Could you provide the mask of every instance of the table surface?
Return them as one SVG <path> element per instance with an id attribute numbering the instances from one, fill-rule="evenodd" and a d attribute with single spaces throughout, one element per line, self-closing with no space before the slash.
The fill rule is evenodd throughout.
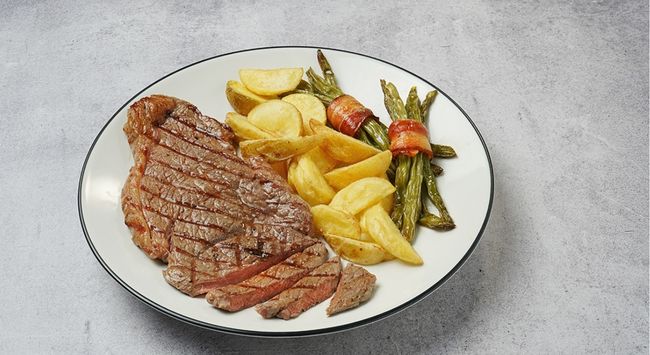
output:
<path id="1" fill-rule="evenodd" d="M 0 293 L 0 353 L 43 353 L 244 352 L 441 353 L 595 352 L 648 353 L 648 4 L 644 1 L 518 1 L 394 2 L 389 5 L 348 0 L 322 7 L 315 2 L 189 2 L 161 5 L 153 1 L 96 1 L 1 2 L 0 9 L 0 115 L 4 128 L 0 132 L 0 202 L 0 234 L 5 242 L 0 254 L 3 289 Z M 79 223 L 76 204 L 78 176 L 87 150 L 102 125 L 128 98 L 159 77 L 194 61 L 239 49 L 275 45 L 313 45 L 342 48 L 375 56 L 409 69 L 439 86 L 464 107 L 482 132 L 493 158 L 496 190 L 491 220 L 475 253 L 456 275 L 424 301 L 389 319 L 344 333 L 301 339 L 256 339 L 215 333 L 178 322 L 146 306 L 121 288 L 98 264 L 86 244 Z"/>

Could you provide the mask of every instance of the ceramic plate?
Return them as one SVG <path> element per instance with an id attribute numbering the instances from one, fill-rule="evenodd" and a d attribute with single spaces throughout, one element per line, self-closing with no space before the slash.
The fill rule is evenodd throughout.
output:
<path id="1" fill-rule="evenodd" d="M 162 277 L 163 264 L 151 260 L 132 243 L 130 233 L 124 223 L 120 203 L 121 190 L 133 161 L 122 127 L 130 104 L 143 97 L 153 94 L 171 95 L 191 102 L 207 115 L 221 120 L 231 108 L 224 94 L 226 80 L 238 79 L 238 69 L 246 67 L 257 68 L 292 67 L 318 68 L 315 47 L 275 47 L 245 50 L 213 57 L 182 68 L 154 82 L 122 105 L 102 129 L 89 150 L 80 178 L 78 202 L 81 222 L 88 244 L 100 263 L 116 281 L 143 302 L 172 317 L 202 327 L 232 333 L 261 336 L 296 336 L 321 334 L 344 330 L 379 320 L 400 311 L 422 299 L 435 290 L 461 266 L 476 246 L 489 217 L 493 193 L 493 177 L 488 151 L 476 127 L 464 111 L 449 97 L 441 92 L 430 110 L 429 128 L 432 141 L 452 145 L 458 153 L 458 158 L 437 161 L 444 169 L 444 175 L 438 179 L 439 188 L 457 225 L 457 229 L 447 232 L 438 232 L 423 228 L 418 229 L 414 246 L 424 260 L 424 266 L 412 267 L 395 260 L 366 268 L 377 276 L 377 288 L 371 300 L 360 307 L 331 317 L 325 315 L 327 300 L 293 320 L 263 319 L 252 309 L 229 314 L 213 308 L 202 298 L 190 298 L 168 285 Z M 324 49 L 344 92 L 351 94 L 388 124 L 388 120 L 379 83 L 380 77 L 393 82 L 405 97 L 410 86 L 416 85 L 421 97 L 435 86 L 415 74 L 382 60 L 342 50 Z"/>

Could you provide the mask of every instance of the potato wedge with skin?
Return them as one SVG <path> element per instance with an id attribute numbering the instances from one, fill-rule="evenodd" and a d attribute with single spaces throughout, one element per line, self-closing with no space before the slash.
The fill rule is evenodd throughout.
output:
<path id="1" fill-rule="evenodd" d="M 361 217 L 361 223 L 362 229 L 366 232 L 373 238 L 375 242 L 382 246 L 385 250 L 399 259 L 405 262 L 416 265 L 421 265 L 423 262 L 421 258 L 406 239 L 401 234 L 398 228 L 393 222 L 387 212 L 378 204 L 366 210 Z"/>
<path id="2" fill-rule="evenodd" d="M 359 240 L 361 240 L 361 229 L 359 223 L 355 217 L 346 212 L 334 209 L 326 205 L 315 205 L 311 209 L 315 226 L 321 235 L 328 234 L 333 234 Z"/>
<path id="3" fill-rule="evenodd" d="M 322 148 L 317 147 L 304 154 L 305 156 L 309 156 L 314 162 L 318 167 L 320 171 L 324 174 L 328 172 L 333 169 L 337 165 L 337 161 L 330 157 L 324 152 Z"/>
<path id="4" fill-rule="evenodd" d="M 316 165 L 309 157 L 303 156 L 296 160 L 296 165 L 294 169 L 291 173 L 292 184 L 299 196 L 312 206 L 329 203 L 336 192 L 329 186 Z M 314 136 L 303 137 L 305 138 L 314 137 Z"/>
<path id="5" fill-rule="evenodd" d="M 302 117 L 297 109 L 292 105 L 281 100 L 270 100 L 255 107 L 248 115 L 248 121 L 258 127 L 273 133 L 279 136 L 288 137 L 296 137 L 301 136 L 303 128 L 302 125 Z"/>
<path id="6" fill-rule="evenodd" d="M 338 255 L 347 260 L 362 265 L 372 265 L 382 262 L 385 258 L 385 252 L 381 246 L 377 244 L 343 237 L 331 234 L 325 234 L 324 238 L 326 241 Z"/>
<path id="7" fill-rule="evenodd" d="M 319 145 L 323 141 L 323 137 L 319 135 L 289 138 L 278 138 L 251 140 L 244 141 L 239 144 L 242 155 L 253 156 L 261 155 L 271 162 L 285 160 L 292 157 L 306 153 Z"/>
<path id="8" fill-rule="evenodd" d="M 319 123 L 314 120 L 310 121 L 310 126 L 313 132 L 317 134 L 321 134 L 325 136 L 325 141 L 322 147 L 327 154 L 336 160 L 347 163 L 355 163 L 368 158 L 379 153 L 379 150 L 352 137 L 345 135 Z"/>
<path id="9" fill-rule="evenodd" d="M 243 69 L 239 70 L 240 81 L 251 91 L 259 95 L 278 95 L 295 89 L 300 82 L 303 75 L 303 68 L 280 68 L 278 69 Z"/>
<path id="10" fill-rule="evenodd" d="M 325 107 L 321 101 L 314 96 L 309 94 L 297 93 L 298 94 L 293 94 L 283 97 L 282 100 L 295 106 L 301 114 L 303 121 L 304 134 L 312 134 L 313 132 L 310 126 L 310 121 L 313 119 L 323 124 L 325 124 L 327 120 Z"/>
<path id="11" fill-rule="evenodd" d="M 353 182 L 366 177 L 378 176 L 385 173 L 389 166 L 392 160 L 392 153 L 389 151 L 385 151 L 354 164 L 335 169 L 329 172 L 324 175 L 329 184 L 336 190 L 340 190 Z"/>
<path id="12" fill-rule="evenodd" d="M 358 180 L 336 193 L 331 202 L 330 207 L 348 212 L 354 216 L 365 209 L 378 203 L 387 196 L 394 193 L 395 188 L 390 182 L 378 177 L 369 177 Z"/>
<path id="13" fill-rule="evenodd" d="M 244 140 L 267 139 L 275 138 L 276 136 L 274 134 L 260 128 L 248 121 L 246 117 L 234 112 L 230 112 L 226 114 L 225 123 L 230 126 L 234 133 L 240 141 Z"/>
<path id="14" fill-rule="evenodd" d="M 228 101 L 236 112 L 243 115 L 247 115 L 254 107 L 276 97 L 264 97 L 256 94 L 247 89 L 245 85 L 240 82 L 233 80 L 229 80 L 226 84 L 225 94 Z"/>

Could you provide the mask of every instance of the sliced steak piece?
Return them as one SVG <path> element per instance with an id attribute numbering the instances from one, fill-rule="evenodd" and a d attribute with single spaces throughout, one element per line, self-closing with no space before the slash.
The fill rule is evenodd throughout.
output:
<path id="1" fill-rule="evenodd" d="M 265 301 L 290 287 L 300 279 L 315 268 L 323 264 L 327 259 L 328 251 L 322 243 L 318 243 L 301 252 L 293 255 L 283 261 L 256 275 L 240 283 L 212 290 L 206 294 L 206 300 L 215 307 L 232 312 L 247 308 Z"/>
<path id="2" fill-rule="evenodd" d="M 125 222 L 132 232 L 134 242 L 151 258 L 166 261 L 168 266 L 164 273 L 166 280 L 181 291 L 193 295 L 200 295 L 212 288 L 240 282 L 300 251 L 314 244 L 312 220 L 308 205 L 290 190 L 289 186 L 260 158 L 240 159 L 233 144 L 234 136 L 228 127 L 207 116 L 202 115 L 196 107 L 180 99 L 155 94 L 137 101 L 129 108 L 127 121 L 124 127 L 135 161 L 122 191 L 122 206 L 125 216 Z"/>
<path id="3" fill-rule="evenodd" d="M 328 316 L 356 307 L 370 298 L 373 292 L 376 279 L 375 275 L 369 272 L 365 268 L 352 264 L 348 264 L 342 271 L 340 280 L 335 293 L 326 311 Z"/>
<path id="4" fill-rule="evenodd" d="M 323 301 L 330 297 L 334 292 L 338 283 L 341 270 L 340 257 L 333 257 L 324 264 L 315 269 L 297 282 L 290 288 L 282 292 L 271 299 L 263 303 L 256 306 L 256 311 L 265 318 L 271 318 L 276 316 L 280 318 L 287 319 L 294 318 L 306 310 Z"/>

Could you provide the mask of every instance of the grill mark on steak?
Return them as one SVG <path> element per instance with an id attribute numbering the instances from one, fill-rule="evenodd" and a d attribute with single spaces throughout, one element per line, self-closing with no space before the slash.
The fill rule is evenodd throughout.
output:
<path id="1" fill-rule="evenodd" d="M 258 304 L 255 308 L 257 312 L 265 318 L 279 317 L 285 319 L 293 318 L 308 309 L 330 297 L 336 288 L 339 278 L 341 268 L 339 256 L 330 259 L 324 264 L 318 267 L 302 278 L 292 286 L 264 303 Z"/>
<path id="2" fill-rule="evenodd" d="M 212 288 L 242 281 L 308 247 L 316 241 L 311 238 L 313 229 L 309 207 L 289 190 L 288 186 L 263 160 L 252 158 L 242 159 L 237 156 L 232 132 L 225 126 L 201 114 L 195 106 L 176 98 L 156 95 L 137 100 L 130 108 L 124 128 L 136 162 L 123 189 L 122 205 L 125 213 L 125 222 L 132 230 L 134 242 L 152 258 L 159 258 L 169 263 L 163 275 L 169 283 L 183 292 L 193 295 L 201 294 Z"/>
<path id="3" fill-rule="evenodd" d="M 311 216 L 303 216 L 309 213 L 303 207 L 305 202 L 295 199 L 286 199 L 272 200 L 263 198 L 255 199 L 255 195 L 262 195 L 258 192 L 252 191 L 245 191 L 240 193 L 236 193 L 232 190 L 211 185 L 209 178 L 190 176 L 185 172 L 177 170 L 179 168 L 153 159 L 153 164 L 150 164 L 145 172 L 146 176 L 154 176 L 169 183 L 195 189 L 199 189 L 206 193 L 211 195 L 216 198 L 220 198 L 219 194 L 227 194 L 234 199 L 243 203 L 240 207 L 259 213 L 270 213 L 275 212 L 274 216 L 278 216 L 279 210 L 278 206 L 283 205 L 289 205 L 294 207 L 294 211 L 302 212 L 302 215 L 290 216 L 292 221 L 300 221 Z M 175 176 L 176 180 L 168 176 L 171 174 L 183 174 L 186 178 Z M 237 191 L 242 191 L 243 185 L 239 185 Z M 286 219 L 281 223 L 289 223 Z M 157 153 L 154 149 L 152 156 Z M 302 231 L 307 233 L 307 229 Z M 213 186 L 215 190 L 211 189 Z M 244 196 L 246 200 L 242 199 Z"/>
<path id="4" fill-rule="evenodd" d="M 317 243 L 300 253 L 296 253 L 285 260 L 254 276 L 246 280 L 235 285 L 231 285 L 211 290 L 206 296 L 206 300 L 211 304 L 217 308 L 232 312 L 247 308 L 259 303 L 265 301 L 281 292 L 289 287 L 310 271 L 324 263 L 327 257 L 327 250 L 322 243 Z"/>

